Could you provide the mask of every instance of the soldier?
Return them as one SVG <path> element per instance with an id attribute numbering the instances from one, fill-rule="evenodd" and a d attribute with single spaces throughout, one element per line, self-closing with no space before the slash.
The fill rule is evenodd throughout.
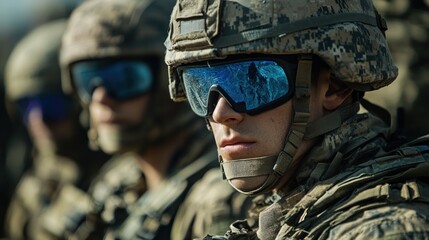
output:
<path id="1" fill-rule="evenodd" d="M 205 118 L 215 138 L 222 172 L 230 184 L 239 191 L 251 195 L 266 193 L 266 198 L 257 197 L 251 220 L 235 222 L 224 236 L 209 236 L 205 239 L 429 239 L 429 188 L 427 174 L 429 167 L 429 149 L 426 137 L 404 145 L 392 137 L 388 119 L 381 109 L 362 99 L 364 92 L 384 87 L 392 82 L 398 74 L 384 36 L 386 25 L 369 0 L 335 0 L 313 1 L 291 0 L 280 1 L 236 0 L 205 1 L 181 0 L 172 11 L 165 61 L 169 68 L 170 92 L 174 101 L 188 100 L 195 114 Z M 254 67 L 266 84 L 253 85 Z M 357 114 L 361 103 L 370 112 Z M 256 87 L 259 98 L 252 97 Z"/>
<path id="2" fill-rule="evenodd" d="M 192 237 L 203 237 L 204 232 L 225 228 L 235 217 L 244 217 L 243 204 L 245 196 L 240 195 L 222 181 L 219 174 L 214 177 L 205 171 L 217 167 L 217 156 L 212 137 L 205 129 L 204 121 L 196 117 L 186 103 L 176 104 L 170 101 L 167 83 L 167 70 L 163 58 L 165 49 L 163 44 L 168 28 L 168 17 L 174 4 L 173 0 L 94 0 L 85 2 L 72 13 L 63 41 L 61 52 L 61 64 L 63 72 L 63 86 L 65 91 L 75 94 L 89 114 L 90 128 L 88 134 L 93 145 L 116 156 L 101 169 L 99 176 L 92 184 L 89 193 L 90 199 L 78 195 L 86 204 L 68 197 L 60 197 L 58 202 L 42 217 L 46 231 L 59 238 L 68 237 L 72 239 L 172 239 L 171 230 L 178 208 L 185 209 L 186 219 L 178 218 L 178 222 L 187 221 L 188 226 L 179 226 L 175 236 Z M 199 205 L 189 206 L 190 210 L 199 209 L 211 214 L 197 220 L 200 212 L 187 212 L 183 202 L 191 188 L 200 179 L 197 188 L 203 184 L 204 194 L 210 195 L 210 187 L 223 191 Z M 188 197 L 186 202 L 191 204 L 197 201 Z M 235 202 L 237 207 L 233 209 L 229 202 Z M 211 212 L 203 208 L 214 208 Z"/>
<path id="3" fill-rule="evenodd" d="M 34 147 L 34 156 L 31 168 L 21 179 L 16 189 L 8 210 L 6 222 L 6 229 L 9 237 L 13 239 L 32 239 L 35 226 L 32 221 L 46 208 L 50 205 L 56 194 L 62 189 L 64 185 L 71 184 L 83 190 L 87 189 L 97 170 L 106 157 L 104 154 L 95 152 L 89 149 L 84 129 L 80 126 L 79 119 L 80 108 L 71 99 L 62 92 L 59 62 L 59 51 L 66 20 L 56 20 L 56 21 L 44 24 L 31 32 L 19 42 L 11 54 L 7 62 L 5 79 L 6 95 L 11 117 L 17 117 L 21 118 L 27 130 Z"/>

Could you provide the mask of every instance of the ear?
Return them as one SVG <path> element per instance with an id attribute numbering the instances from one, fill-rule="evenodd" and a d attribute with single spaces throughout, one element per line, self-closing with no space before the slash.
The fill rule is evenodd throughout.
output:
<path id="1" fill-rule="evenodd" d="M 334 110 L 344 103 L 345 100 L 352 94 L 353 90 L 349 87 L 345 86 L 345 85 L 340 83 L 340 84 L 335 80 L 332 78 L 330 78 L 329 85 L 323 100 L 323 106 L 326 110 L 330 110 L 330 111 Z"/>

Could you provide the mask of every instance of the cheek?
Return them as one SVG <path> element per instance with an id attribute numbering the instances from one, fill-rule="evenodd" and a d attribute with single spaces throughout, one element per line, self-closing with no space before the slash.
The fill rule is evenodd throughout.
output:
<path id="1" fill-rule="evenodd" d="M 280 152 L 284 147 L 286 137 L 289 131 L 293 116 L 292 103 L 288 102 L 274 110 L 269 118 L 265 122 L 266 127 L 263 132 L 267 135 L 266 138 L 267 143 L 272 151 L 276 153 Z"/>
<path id="2" fill-rule="evenodd" d="M 127 123 L 133 124 L 137 124 L 143 121 L 144 118 L 146 114 L 147 104 L 144 102 L 134 102 L 129 104 L 128 104 L 122 109 L 123 111 L 124 121 L 125 119 Z"/>
<path id="3" fill-rule="evenodd" d="M 260 133 L 264 137 L 260 140 L 264 140 L 261 143 L 265 145 L 264 147 L 270 155 L 279 153 L 284 147 L 285 140 L 289 127 L 290 122 L 284 117 L 274 117 L 266 121 L 270 123 L 265 124 L 265 126 Z"/>
<path id="4" fill-rule="evenodd" d="M 100 120 L 102 114 L 101 105 L 93 103 L 91 103 L 88 108 L 91 120 L 94 123 L 98 123 Z"/>

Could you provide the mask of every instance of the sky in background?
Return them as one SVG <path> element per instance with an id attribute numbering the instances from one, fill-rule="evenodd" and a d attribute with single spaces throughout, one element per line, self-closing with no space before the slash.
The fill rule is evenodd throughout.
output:
<path id="1" fill-rule="evenodd" d="M 26 34 L 36 27 L 48 21 L 64 17 L 70 14 L 74 7 L 80 4 L 84 0 L 0 0 L 0 75 L 3 75 L 4 65 L 6 60 L 16 43 Z"/>
<path id="2" fill-rule="evenodd" d="M 67 13 L 74 6 L 78 5 L 83 0 L 0 0 L 0 34 L 3 34 L 15 31 L 18 29 L 26 29 L 45 21 L 52 16 L 58 16 Z"/>

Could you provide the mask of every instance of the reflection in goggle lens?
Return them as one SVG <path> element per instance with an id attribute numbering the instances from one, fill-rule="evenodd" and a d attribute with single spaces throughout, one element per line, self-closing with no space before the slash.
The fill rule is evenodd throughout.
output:
<path id="1" fill-rule="evenodd" d="M 189 66 L 179 68 L 179 72 L 184 84 L 188 100 L 195 113 L 200 116 L 207 116 L 211 114 L 215 104 L 211 101 L 217 101 L 217 97 L 213 98 L 211 93 L 216 92 L 225 97 L 233 109 L 238 112 L 244 112 L 254 115 L 285 102 L 293 96 L 293 83 L 288 77 L 285 70 L 277 61 L 271 60 L 248 60 L 244 61 L 211 66 Z"/>

